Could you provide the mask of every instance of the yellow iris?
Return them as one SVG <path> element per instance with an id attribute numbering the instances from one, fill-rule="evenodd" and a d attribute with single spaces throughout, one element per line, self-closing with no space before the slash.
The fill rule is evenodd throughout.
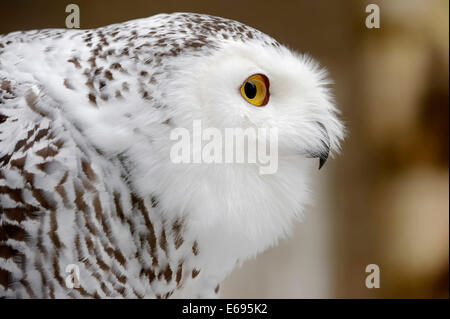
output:
<path id="1" fill-rule="evenodd" d="M 247 78 L 241 86 L 240 91 L 245 100 L 253 105 L 258 106 L 264 106 L 268 103 L 269 99 L 269 80 L 265 75 L 261 74 L 255 74 Z"/>

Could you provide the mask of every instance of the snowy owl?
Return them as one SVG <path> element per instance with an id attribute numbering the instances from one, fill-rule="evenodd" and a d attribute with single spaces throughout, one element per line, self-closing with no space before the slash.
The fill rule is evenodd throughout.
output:
<path id="1" fill-rule="evenodd" d="M 294 52 L 263 33 L 238 22 L 218 17 L 189 13 L 173 13 L 154 16 L 90 30 L 65 30 L 53 29 L 16 32 L 0 36 L 0 297 L 17 298 L 206 298 L 218 296 L 220 283 L 237 265 L 274 245 L 288 234 L 291 227 L 308 202 L 308 173 L 316 168 L 318 157 L 322 166 L 330 153 L 338 150 L 344 131 L 328 87 L 327 74 L 312 59 Z M 193 120 L 201 120 L 204 125 L 218 129 L 260 127 L 276 128 L 278 133 L 278 168 L 274 174 L 260 174 L 256 163 L 174 163 L 169 156 L 174 142 L 169 136 L 176 127 L 192 130 Z"/>

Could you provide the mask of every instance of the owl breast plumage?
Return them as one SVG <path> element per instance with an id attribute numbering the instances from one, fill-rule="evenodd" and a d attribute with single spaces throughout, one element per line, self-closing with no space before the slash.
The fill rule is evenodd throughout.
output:
<path id="1" fill-rule="evenodd" d="M 244 254 L 222 258 L 220 238 L 210 244 L 196 227 L 196 220 L 190 216 L 189 205 L 203 204 L 197 197 L 177 205 L 177 196 L 170 197 L 171 189 L 158 155 L 170 130 L 175 127 L 181 110 L 169 102 L 167 88 L 174 74 L 182 73 L 181 57 L 207 57 L 221 49 L 223 43 L 258 42 L 262 47 L 279 48 L 280 44 L 268 36 L 241 23 L 217 17 L 186 13 L 164 14 L 90 30 L 42 30 L 11 33 L 0 38 L 0 297 L 37 298 L 130 298 L 211 297 L 217 295 L 220 283 Z M 152 178 L 139 179 L 146 174 L 145 163 L 151 163 Z M 76 287 L 70 286 L 68 278 L 73 281 L 73 269 L 77 269 Z M 210 268 L 226 264 L 226 269 L 215 271 Z M 127 129 L 117 124 L 126 122 Z M 195 187 L 202 188 L 200 180 Z"/>

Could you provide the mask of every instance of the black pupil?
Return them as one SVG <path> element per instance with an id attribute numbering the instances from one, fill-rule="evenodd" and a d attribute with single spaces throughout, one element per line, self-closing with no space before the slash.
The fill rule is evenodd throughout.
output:
<path id="1" fill-rule="evenodd" d="M 256 86 L 253 82 L 249 81 L 247 81 L 244 87 L 244 91 L 246 95 L 249 99 L 253 99 L 256 95 L 257 94 L 257 90 Z"/>

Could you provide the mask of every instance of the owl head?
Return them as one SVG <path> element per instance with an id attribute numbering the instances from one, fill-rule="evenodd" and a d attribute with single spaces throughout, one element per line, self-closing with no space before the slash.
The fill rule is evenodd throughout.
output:
<path id="1" fill-rule="evenodd" d="M 175 70 L 176 78 L 168 84 L 173 98 L 178 100 L 174 103 L 190 109 L 192 117 L 186 119 L 185 124 L 193 119 L 202 119 L 204 127 L 213 127 L 222 130 L 229 128 L 268 128 L 277 130 L 279 156 L 302 156 L 306 158 L 319 158 L 321 168 L 331 152 L 339 150 L 339 143 L 344 133 L 343 126 L 337 116 L 338 115 L 329 86 L 331 82 L 327 77 L 327 73 L 309 56 L 299 54 L 275 42 L 267 42 L 249 39 L 245 42 L 233 41 L 220 41 L 220 46 L 210 54 L 202 57 L 188 57 L 184 65 Z"/>
<path id="2" fill-rule="evenodd" d="M 331 152 L 339 150 L 339 143 L 345 133 L 329 88 L 330 81 L 325 70 L 320 68 L 310 57 L 296 53 L 263 33 L 237 22 L 220 18 L 198 15 L 190 16 L 181 14 L 175 27 L 187 31 L 166 42 L 169 47 L 183 49 L 177 53 L 176 49 L 163 69 L 158 90 L 162 92 L 172 127 L 166 132 L 181 127 L 191 130 L 193 121 L 201 120 L 203 128 L 215 128 L 223 133 L 228 128 L 265 128 L 276 129 L 278 136 L 278 168 L 274 174 L 260 175 L 256 164 L 248 163 L 241 164 L 231 163 L 212 164 L 198 163 L 167 163 L 170 142 L 158 147 L 166 156 L 150 168 L 148 177 L 145 173 L 140 179 L 142 188 L 158 192 L 163 184 L 165 191 L 159 193 L 167 211 L 186 211 L 193 227 L 199 227 L 199 233 L 212 235 L 206 241 L 229 239 L 227 247 L 247 247 L 246 253 L 259 251 L 275 243 L 277 239 L 288 233 L 294 218 L 300 215 L 311 197 L 309 191 L 309 176 L 318 163 L 312 158 L 318 158 L 322 167 Z M 149 189 L 146 183 L 150 175 L 159 181 L 158 188 Z"/>

